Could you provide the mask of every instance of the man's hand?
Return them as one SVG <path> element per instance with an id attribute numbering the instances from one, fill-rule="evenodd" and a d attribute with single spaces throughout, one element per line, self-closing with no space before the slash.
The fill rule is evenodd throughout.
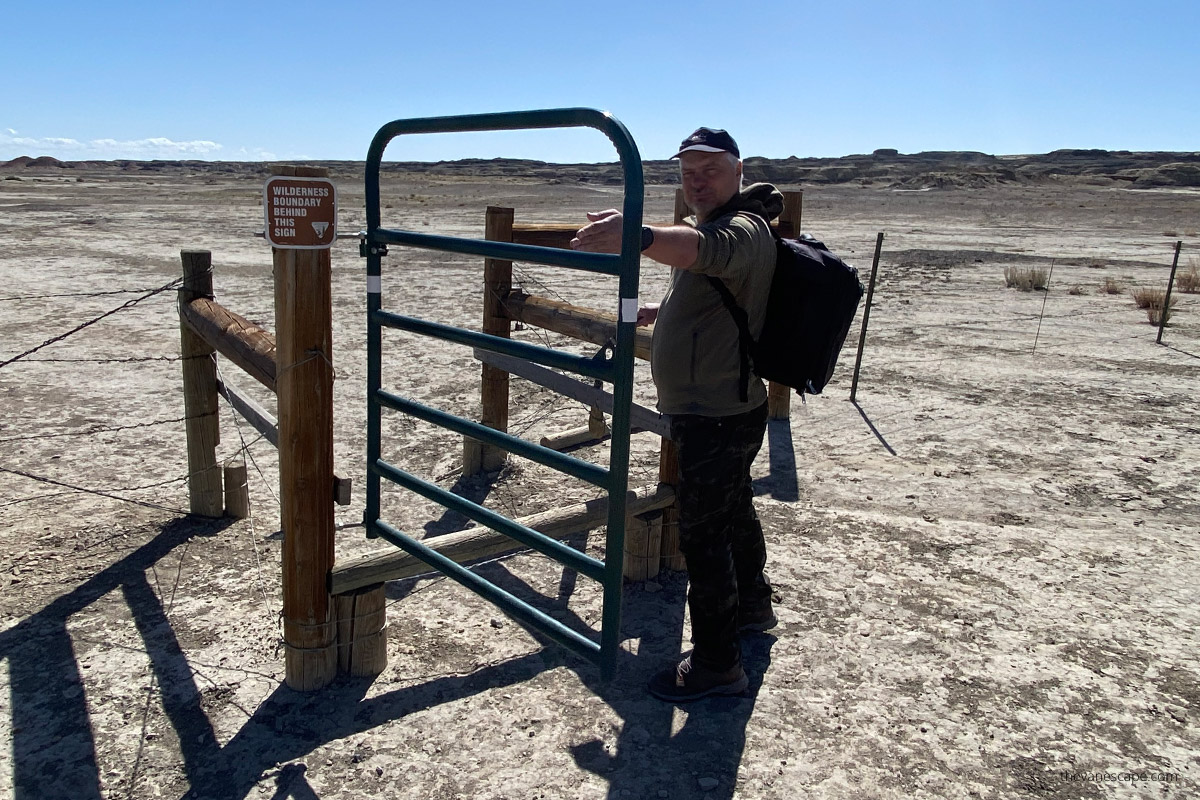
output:
<path id="1" fill-rule="evenodd" d="M 648 303 L 638 309 L 636 321 L 636 327 L 645 327 L 654 324 L 658 315 L 660 303 Z"/>
<path id="2" fill-rule="evenodd" d="M 696 263 L 700 236 L 694 228 L 685 225 L 667 226 L 651 226 L 654 234 L 653 242 L 641 254 L 661 264 L 682 269 L 689 269 Z M 586 212 L 589 224 L 579 229 L 570 243 L 571 249 L 601 253 L 619 253 L 621 249 L 623 214 L 615 209 L 607 209 L 599 212 Z"/>
<path id="3" fill-rule="evenodd" d="M 589 224 L 579 229 L 570 243 L 571 249 L 601 253 L 619 253 L 621 249 L 621 242 L 623 218 L 622 213 L 614 209 L 607 209 L 599 212 L 586 212 Z"/>

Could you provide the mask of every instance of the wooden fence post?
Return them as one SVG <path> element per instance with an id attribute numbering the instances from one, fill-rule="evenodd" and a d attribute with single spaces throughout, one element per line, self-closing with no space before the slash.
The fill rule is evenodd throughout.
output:
<path id="1" fill-rule="evenodd" d="M 331 318 L 330 249 L 309 250 L 272 248 L 275 277 L 276 339 L 281 525 L 283 533 L 282 570 L 286 684 L 300 691 L 322 688 L 335 678 L 337 666 L 336 633 L 327 581 L 334 562 L 333 382 Z M 300 177 L 327 177 L 328 169 L 305 167 L 276 167 L 273 174 Z"/>
<path id="2" fill-rule="evenodd" d="M 512 288 L 512 261 L 485 259 L 484 272 L 483 333 L 509 338 L 511 329 L 510 320 L 502 302 Z M 482 366 L 481 391 L 481 424 L 505 433 L 508 429 L 509 373 L 485 363 Z M 505 451 L 464 436 L 464 476 L 497 469 L 505 463 L 507 456 Z M 515 209 L 489 206 L 486 211 L 485 240 L 511 242 Z"/>
<path id="3" fill-rule="evenodd" d="M 631 516 L 627 518 L 623 573 L 625 579 L 631 581 L 644 581 L 654 579 L 660 571 L 662 513 L 653 513 L 645 516 Z"/>
<path id="4" fill-rule="evenodd" d="M 672 505 L 662 509 L 660 543 L 660 551 L 663 567 L 674 570 L 686 570 L 686 562 L 679 545 L 679 507 L 677 496 Z M 674 441 L 664 436 L 661 441 L 659 465 L 659 483 L 678 488 L 679 480 L 678 448 Z"/>
<path id="5" fill-rule="evenodd" d="M 337 623 L 338 671 L 355 677 L 373 677 L 380 674 L 387 665 L 386 636 L 386 595 L 384 584 L 376 584 L 334 596 L 334 601 Z"/>
<path id="6" fill-rule="evenodd" d="M 194 514 L 210 517 L 219 517 L 223 515 L 222 474 L 216 455 L 219 435 L 218 397 L 214 349 L 189 328 L 181 313 L 180 326 L 188 466 L 189 510 Z M 181 254 L 184 281 L 178 292 L 178 300 L 181 310 L 194 299 L 213 297 L 211 252 L 206 250 L 183 250 Z"/>
<path id="7" fill-rule="evenodd" d="M 225 489 L 225 515 L 235 519 L 245 519 L 250 514 L 246 463 L 243 458 L 227 460 L 223 468 Z"/>

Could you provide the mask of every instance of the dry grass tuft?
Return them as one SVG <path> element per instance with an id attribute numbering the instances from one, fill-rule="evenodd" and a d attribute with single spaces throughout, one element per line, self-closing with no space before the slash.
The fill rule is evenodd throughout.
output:
<path id="1" fill-rule="evenodd" d="M 1086 294 L 1086 291 L 1083 286 L 1077 285 L 1073 285 L 1068 290 L 1068 294 L 1077 296 Z"/>
<path id="2" fill-rule="evenodd" d="M 1164 310 L 1159 306 L 1150 305 L 1147 309 L 1147 317 L 1150 324 L 1156 327 L 1160 325 L 1160 315 L 1163 320 L 1162 324 L 1167 324 L 1172 315 L 1171 309 Z M 1171 306 L 1175 305 L 1173 300 Z"/>
<path id="3" fill-rule="evenodd" d="M 1200 262 L 1196 258 L 1191 259 L 1189 268 L 1176 276 L 1175 287 L 1180 291 L 1186 293 L 1200 293 Z"/>
<path id="4" fill-rule="evenodd" d="M 1047 286 L 1048 270 L 1037 268 L 1028 268 L 1006 267 L 1004 270 L 1005 284 L 1007 288 L 1016 288 L 1022 291 L 1044 290 Z"/>
<path id="5" fill-rule="evenodd" d="M 1172 309 L 1177 305 L 1178 297 L 1172 296 L 1169 309 L 1163 309 L 1166 293 L 1166 289 L 1157 289 L 1146 287 L 1138 287 L 1131 292 L 1133 298 L 1138 307 L 1146 309 L 1149 322 L 1154 325 L 1159 325 L 1160 316 L 1165 320 L 1169 320 L 1172 315 Z"/>
<path id="6" fill-rule="evenodd" d="M 1131 291 L 1131 295 L 1138 308 L 1162 307 L 1167 292 L 1163 289 L 1159 289 L 1148 287 L 1137 287 Z M 1172 298 L 1172 306 L 1176 305 L 1175 298 Z"/>
<path id="7" fill-rule="evenodd" d="M 1105 279 L 1102 289 L 1106 294 L 1119 294 L 1123 292 L 1124 288 L 1122 284 L 1114 278 L 1109 277 Z"/>

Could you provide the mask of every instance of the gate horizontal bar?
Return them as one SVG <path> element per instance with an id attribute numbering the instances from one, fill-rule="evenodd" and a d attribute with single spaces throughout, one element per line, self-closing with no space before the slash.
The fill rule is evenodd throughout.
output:
<path id="1" fill-rule="evenodd" d="M 372 243 L 396 244 L 503 260 L 527 262 L 563 267 L 612 276 L 620 275 L 622 259 L 619 255 L 586 252 L 487 240 L 480 240 L 421 233 L 412 231 L 380 228 L 368 234 L 368 240 Z"/>
<path id="2" fill-rule="evenodd" d="M 604 577 L 604 563 L 581 552 L 574 548 L 487 508 L 419 478 L 380 459 L 373 466 L 374 471 L 382 477 L 411 490 L 445 507 L 458 511 L 473 520 L 534 549 L 570 568 L 600 583 Z"/>
<path id="3" fill-rule="evenodd" d="M 338 595 L 375 584 L 420 576 L 432 569 L 427 563 L 389 544 L 385 548 L 338 560 L 330 572 L 330 594 Z M 558 540 L 580 533 L 589 532 L 607 523 L 610 503 L 606 494 L 588 500 L 516 518 L 516 522 Z M 480 525 L 440 535 L 428 541 L 430 547 L 459 564 L 463 565 L 518 552 L 524 547 L 506 536 Z M 676 496 L 673 488 L 665 484 L 642 486 L 630 494 L 626 507 L 626 518 L 637 516 L 671 506 Z M 377 478 L 376 474 L 368 472 L 368 480 Z"/>
<path id="4" fill-rule="evenodd" d="M 597 486 L 611 491 L 609 470 L 586 461 L 564 454 L 461 417 L 429 407 L 379 388 L 373 395 L 373 400 L 378 404 L 410 415 L 460 434 L 491 444 L 518 455 L 550 467 Z"/>
<path id="5" fill-rule="evenodd" d="M 368 521 L 368 525 L 374 532 L 490 601 L 514 619 L 541 631 L 560 643 L 591 661 L 596 662 L 600 660 L 600 645 L 566 626 L 562 623 L 444 556 L 381 520 Z"/>
<path id="6" fill-rule="evenodd" d="M 520 359 L 513 358 L 475 348 L 473 352 L 476 359 L 590 406 L 598 407 L 605 413 L 614 414 L 614 399 L 611 393 Z M 670 417 L 633 402 L 629 408 L 631 428 L 652 432 L 664 438 L 670 439 Z"/>
<path id="7" fill-rule="evenodd" d="M 531 344 L 488 334 L 382 310 L 371 313 L 371 320 L 383 326 L 415 333 L 505 354 L 612 383 L 615 375 L 615 360 L 595 357 L 578 356 Z"/>

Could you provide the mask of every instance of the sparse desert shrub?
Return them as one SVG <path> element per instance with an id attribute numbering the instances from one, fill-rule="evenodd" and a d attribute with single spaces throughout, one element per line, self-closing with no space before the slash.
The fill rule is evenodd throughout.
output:
<path id="1" fill-rule="evenodd" d="M 1104 279 L 1103 291 L 1108 294 L 1119 294 L 1123 292 L 1124 288 L 1122 284 L 1114 278 L 1109 277 Z"/>
<path id="2" fill-rule="evenodd" d="M 1164 310 L 1159 306 L 1151 305 L 1146 309 L 1148 320 L 1151 325 L 1160 326 L 1160 316 L 1163 321 L 1162 324 L 1167 324 L 1172 315 L 1171 309 Z M 1171 304 L 1172 308 L 1175 304 L 1173 297 Z"/>
<path id="3" fill-rule="evenodd" d="M 1161 307 L 1165 294 L 1165 290 L 1151 288 L 1149 287 L 1135 287 L 1131 292 L 1131 296 L 1137 307 L 1144 309 L 1151 307 L 1157 300 L 1157 304 Z"/>
<path id="4" fill-rule="evenodd" d="M 1047 287 L 1048 274 L 1047 270 L 1038 268 L 1029 268 L 1007 267 L 1004 270 L 1005 284 L 1007 288 L 1016 288 L 1022 291 L 1043 290 Z"/>
<path id="5" fill-rule="evenodd" d="M 1082 286 L 1078 285 L 1073 285 L 1068 290 L 1068 294 L 1076 296 L 1082 295 L 1086 294 L 1086 290 Z"/>
<path id="6" fill-rule="evenodd" d="M 1170 306 L 1164 312 L 1163 307 L 1166 295 L 1166 290 L 1146 287 L 1138 287 L 1132 291 L 1133 298 L 1138 307 L 1146 309 L 1149 322 L 1154 325 L 1159 325 L 1160 314 L 1165 320 L 1169 320 L 1172 314 L 1172 309 L 1176 306 L 1178 298 L 1174 295 L 1171 299 Z"/>
<path id="7" fill-rule="evenodd" d="M 1176 276 L 1175 286 L 1179 291 L 1187 293 L 1200 293 L 1200 261 L 1194 258 L 1190 260 L 1189 268 Z"/>
<path id="8" fill-rule="evenodd" d="M 1176 231 L 1172 230 L 1162 232 L 1162 235 L 1166 237 L 1175 237 L 1178 235 Z"/>

